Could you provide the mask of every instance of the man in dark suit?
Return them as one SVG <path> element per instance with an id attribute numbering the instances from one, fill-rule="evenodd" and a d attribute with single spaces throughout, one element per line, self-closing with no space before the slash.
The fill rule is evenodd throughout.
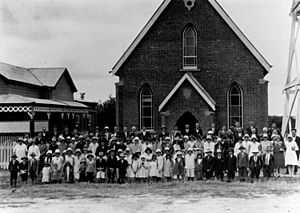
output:
<path id="1" fill-rule="evenodd" d="M 197 124 L 196 122 L 195 126 L 195 130 L 194 128 L 193 134 L 196 138 L 197 139 L 201 139 L 203 135 L 202 129 L 201 128 L 198 122 Z"/>
<path id="2" fill-rule="evenodd" d="M 42 128 L 41 137 L 41 141 L 44 141 L 45 145 L 48 141 L 49 143 L 50 137 L 50 136 L 48 132 L 47 132 L 45 127 Z"/>
<path id="3" fill-rule="evenodd" d="M 193 133 L 192 132 L 190 129 L 189 124 L 186 124 L 185 127 L 184 131 L 182 132 L 182 136 L 189 136 Z"/>
<path id="4" fill-rule="evenodd" d="M 240 149 L 240 153 L 238 153 L 237 158 L 237 165 L 239 174 L 240 182 L 245 182 L 248 175 L 249 159 L 248 154 L 244 151 L 247 149 L 243 146 L 240 146 L 239 151 Z"/>
<path id="5" fill-rule="evenodd" d="M 236 156 L 234 155 L 234 151 L 232 150 L 234 150 L 231 146 L 228 150 L 228 154 L 229 153 L 225 160 L 225 167 L 227 171 L 227 178 L 228 178 L 227 182 L 231 182 L 231 180 L 233 180 L 235 176 L 236 168 Z"/>
<path id="6" fill-rule="evenodd" d="M 129 134 L 129 136 L 132 140 L 133 139 L 138 136 L 138 132 L 137 131 L 136 126 L 132 126 L 131 131 Z"/>
<path id="7" fill-rule="evenodd" d="M 206 151 L 206 155 L 203 160 L 203 167 L 206 178 L 206 180 L 210 180 L 213 176 L 214 168 L 214 164 L 215 160 L 213 156 L 212 155 L 212 151 L 208 148 Z"/>
<path id="8" fill-rule="evenodd" d="M 249 163 L 249 167 L 251 171 L 251 183 L 253 183 L 253 179 L 256 178 L 258 181 L 260 173 L 260 172 L 263 166 L 263 162 L 260 156 L 258 156 L 258 150 L 254 150 L 256 151 L 253 151 L 253 156 L 250 157 Z"/>
<path id="9" fill-rule="evenodd" d="M 124 127 L 123 128 L 123 132 L 122 130 L 119 134 L 120 140 L 123 140 L 124 144 L 125 143 L 129 136 L 129 133 L 126 126 Z"/>
<path id="10" fill-rule="evenodd" d="M 32 157 L 29 160 L 28 165 L 28 169 L 30 177 L 32 181 L 32 184 L 35 184 L 38 173 L 38 167 L 39 169 L 38 160 L 34 157 L 36 157 L 36 155 L 33 151 L 30 156 Z"/>
<path id="11" fill-rule="evenodd" d="M 58 138 L 60 134 L 57 129 L 57 126 L 53 126 L 53 130 L 51 132 L 49 138 L 50 136 L 50 140 L 58 141 Z"/>
<path id="12" fill-rule="evenodd" d="M 18 174 L 19 168 L 19 161 L 17 159 L 17 155 L 13 154 L 11 158 L 12 159 L 9 164 L 8 168 L 10 172 L 10 183 L 11 187 L 16 187 Z"/>
<path id="13" fill-rule="evenodd" d="M 300 137 L 298 136 L 297 135 L 297 131 L 296 129 L 292 129 L 291 131 L 293 139 L 297 144 L 297 145 L 299 148 L 300 150 Z M 300 154 L 299 149 L 297 152 L 296 150 L 297 158 L 299 161 L 299 156 Z M 297 174 L 298 170 L 298 166 L 295 166 L 295 175 Z"/>
<path id="14" fill-rule="evenodd" d="M 274 157 L 271 153 L 271 147 L 269 146 L 266 147 L 266 152 L 263 156 L 263 171 L 264 177 L 269 178 L 272 176 L 274 168 Z"/>
<path id="15" fill-rule="evenodd" d="M 249 125 L 246 130 L 246 132 L 251 138 L 252 133 L 252 129 L 255 129 L 256 134 L 258 132 L 256 126 L 255 128 L 254 123 L 255 122 L 251 121 L 250 120 Z"/>
<path id="16" fill-rule="evenodd" d="M 150 134 L 151 133 L 147 131 L 145 126 L 144 125 L 139 135 L 140 140 L 145 141 L 149 141 L 151 136 Z"/>
<path id="17" fill-rule="evenodd" d="M 158 136 L 160 140 L 164 141 L 166 137 L 169 137 L 169 133 L 168 133 L 166 128 L 164 125 L 161 127 L 161 131 Z"/>

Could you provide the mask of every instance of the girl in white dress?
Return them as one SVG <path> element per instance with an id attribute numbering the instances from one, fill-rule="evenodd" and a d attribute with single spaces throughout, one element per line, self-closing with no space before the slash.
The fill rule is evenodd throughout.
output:
<path id="1" fill-rule="evenodd" d="M 289 174 L 292 178 L 294 176 L 294 172 L 295 166 L 298 166 L 298 161 L 296 153 L 299 149 L 296 142 L 293 139 L 292 135 L 290 135 L 287 137 L 287 141 L 285 141 L 286 152 L 285 157 L 285 165 L 288 166 Z"/>
<path id="2" fill-rule="evenodd" d="M 126 155 L 125 159 L 127 160 L 128 164 L 127 171 L 126 175 L 129 183 L 132 183 L 134 179 L 135 176 L 132 168 L 132 164 L 133 158 L 132 160 L 133 155 L 131 154 L 131 150 L 132 149 L 128 148 L 126 150 Z"/>
<path id="3" fill-rule="evenodd" d="M 81 151 L 80 149 L 76 149 L 74 159 L 74 177 L 75 181 L 79 181 L 80 173 L 79 169 L 80 167 L 80 161 L 82 160 Z"/>
<path id="4" fill-rule="evenodd" d="M 149 175 L 151 182 L 157 182 L 158 169 L 158 165 L 157 158 L 156 154 L 154 154 L 152 155 L 152 159 L 149 163 Z"/>
<path id="5" fill-rule="evenodd" d="M 144 155 L 141 155 L 141 159 L 138 166 L 137 177 L 140 181 L 141 182 L 146 183 L 148 179 L 149 175 L 148 167 L 149 169 L 148 162 L 147 163 L 146 159 Z"/>
<path id="6" fill-rule="evenodd" d="M 140 161 L 139 157 L 137 153 L 136 153 L 132 155 L 132 164 L 131 162 L 132 175 L 135 181 L 137 181 L 138 177 L 138 169 Z"/>

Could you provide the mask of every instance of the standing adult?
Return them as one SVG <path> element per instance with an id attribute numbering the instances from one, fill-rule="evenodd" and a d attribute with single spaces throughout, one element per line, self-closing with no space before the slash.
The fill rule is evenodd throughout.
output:
<path id="1" fill-rule="evenodd" d="M 299 148 L 297 144 L 293 139 L 292 135 L 288 135 L 287 140 L 288 141 L 285 141 L 286 152 L 285 157 L 285 166 L 288 166 L 289 175 L 292 177 L 294 176 L 295 167 L 298 166 L 298 161 L 296 151 L 299 151 Z"/>
<path id="2" fill-rule="evenodd" d="M 20 137 L 17 142 L 17 143 L 14 148 L 13 151 L 13 152 L 17 157 L 18 161 L 21 162 L 22 157 L 26 157 L 27 155 L 27 151 L 28 153 L 27 147 L 23 142 L 23 138 Z"/>
<path id="3" fill-rule="evenodd" d="M 291 131 L 293 139 L 296 143 L 298 147 L 299 149 L 300 147 L 300 137 L 298 136 L 297 135 L 296 129 L 292 129 Z M 299 160 L 299 155 L 300 155 L 299 151 L 300 150 L 296 151 L 297 157 L 298 162 Z M 295 168 L 295 174 L 297 174 L 298 168 L 298 164 Z"/>

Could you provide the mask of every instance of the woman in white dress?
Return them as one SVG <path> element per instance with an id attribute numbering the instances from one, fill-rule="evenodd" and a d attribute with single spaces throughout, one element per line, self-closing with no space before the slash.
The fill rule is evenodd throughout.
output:
<path id="1" fill-rule="evenodd" d="M 298 161 L 296 153 L 299 149 L 296 142 L 293 139 L 292 135 L 290 135 L 287 137 L 287 141 L 285 141 L 286 152 L 285 155 L 285 165 L 288 166 L 289 173 L 292 178 L 294 176 L 294 172 L 295 166 L 298 166 Z"/>

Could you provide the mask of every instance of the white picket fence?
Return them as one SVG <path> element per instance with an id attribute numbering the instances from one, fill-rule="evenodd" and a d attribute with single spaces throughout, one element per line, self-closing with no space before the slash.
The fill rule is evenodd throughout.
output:
<path id="1" fill-rule="evenodd" d="M 7 170 L 8 168 L 9 162 L 13 153 L 13 148 L 16 142 L 15 142 L 18 138 L 20 136 L 4 136 L 0 135 L 0 169 Z"/>

